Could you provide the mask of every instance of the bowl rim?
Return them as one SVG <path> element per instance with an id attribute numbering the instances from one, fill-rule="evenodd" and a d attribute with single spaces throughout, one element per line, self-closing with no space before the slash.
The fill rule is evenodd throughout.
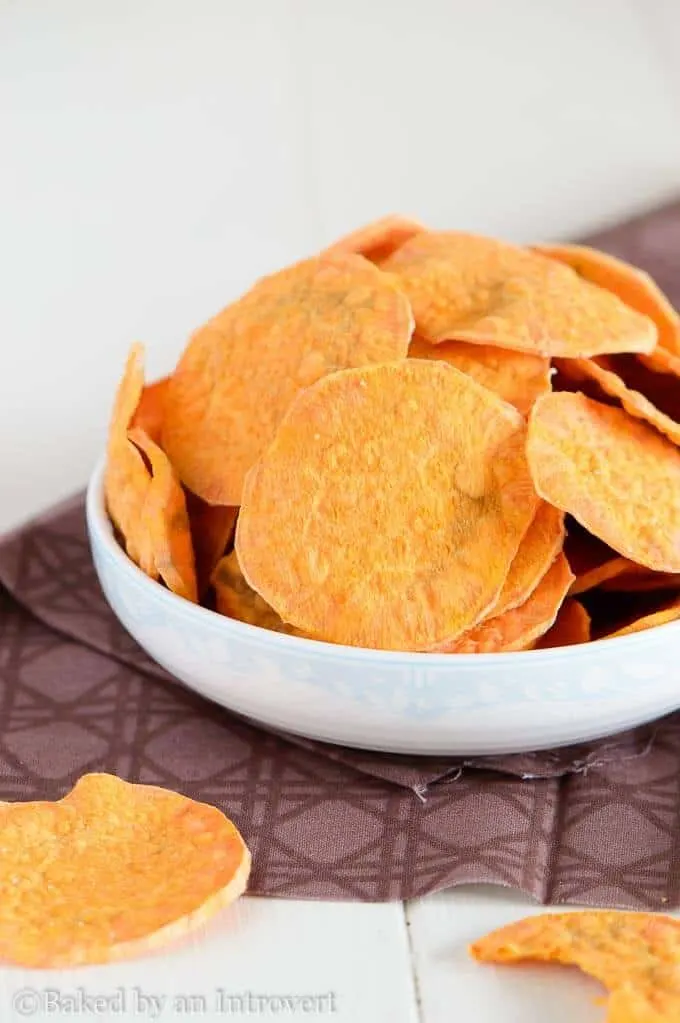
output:
<path id="1" fill-rule="evenodd" d="M 235 639 L 251 637 L 266 638 L 269 644 L 299 651 L 307 649 L 330 658 L 338 656 L 375 664 L 404 663 L 414 669 L 471 666 L 490 668 L 519 668 L 530 665 L 572 662 L 577 663 L 607 651 L 624 653 L 656 644 L 661 632 L 669 636 L 675 631 L 680 637 L 680 620 L 614 639 L 606 637 L 583 644 L 528 651 L 473 653 L 468 654 L 385 650 L 357 647 L 279 633 L 233 619 L 180 597 L 148 576 L 129 558 L 116 539 L 105 505 L 104 492 L 104 475 L 106 459 L 105 453 L 98 460 L 91 474 L 86 491 L 86 516 L 88 531 L 99 542 L 120 571 L 139 587 L 148 590 L 150 597 L 185 615 Z"/>

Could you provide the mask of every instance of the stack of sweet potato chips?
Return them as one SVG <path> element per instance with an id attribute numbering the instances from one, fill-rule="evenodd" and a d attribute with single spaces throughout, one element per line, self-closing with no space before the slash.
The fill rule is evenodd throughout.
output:
<path id="1" fill-rule="evenodd" d="M 358 230 L 320 253 L 266 277 L 194 333 L 171 376 L 145 386 L 142 345 L 133 346 L 115 402 L 109 437 L 106 482 L 107 507 L 126 553 L 144 572 L 187 600 L 198 601 L 233 619 L 300 637 L 376 649 L 457 653 L 504 652 L 570 645 L 648 628 L 680 617 L 680 408 L 680 318 L 647 273 L 596 250 L 563 244 L 523 247 L 468 233 L 430 230 L 416 221 L 392 215 Z"/>

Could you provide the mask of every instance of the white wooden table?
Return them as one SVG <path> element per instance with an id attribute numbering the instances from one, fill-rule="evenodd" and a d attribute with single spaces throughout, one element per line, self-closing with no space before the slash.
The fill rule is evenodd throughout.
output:
<path id="1" fill-rule="evenodd" d="M 433 224 L 489 232 L 522 241 L 580 233 L 669 196 L 680 186 L 680 7 L 671 0 L 512 0 L 348 1 L 288 0 L 0 0 L 0 531 L 84 484 L 103 442 L 112 389 L 131 340 L 147 342 L 152 376 L 170 370 L 190 330 L 248 285 L 254 277 L 313 250 L 338 233 L 392 209 L 414 214 Z M 495 971 L 467 961 L 465 943 L 483 932 L 536 908 L 516 893 L 467 887 L 402 906 L 245 899 L 187 946 L 141 962 L 56 975 L 0 971 L 0 1020 L 284 1018 L 384 1023 L 525 1023 L 599 1020 L 594 984 L 554 970 Z M 298 997 L 297 1011 L 275 998 Z"/>
<path id="2" fill-rule="evenodd" d="M 604 1018 L 594 999 L 603 994 L 599 986 L 576 972 L 545 967 L 499 968 L 478 965 L 467 958 L 466 943 L 495 926 L 539 910 L 526 900 L 501 890 L 471 887 L 402 905 L 342 904 L 245 898 L 190 943 L 151 959 L 74 971 L 46 972 L 7 970 L 0 972 L 0 1019 L 48 1021 L 70 1018 L 114 1021 L 128 1019 L 173 1021 L 282 1019 L 356 1023 L 534 1023 L 594 1023 Z"/>

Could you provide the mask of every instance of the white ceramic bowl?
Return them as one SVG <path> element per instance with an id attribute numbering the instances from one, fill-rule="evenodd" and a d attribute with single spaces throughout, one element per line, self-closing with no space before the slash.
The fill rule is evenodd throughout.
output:
<path id="1" fill-rule="evenodd" d="M 107 599 L 120 621 L 150 657 L 198 693 L 247 717 L 287 731 L 326 741 L 374 750 L 433 755 L 484 754 L 526 751 L 579 742 L 613 733 L 653 719 L 680 707 L 680 623 L 673 623 L 635 635 L 562 649 L 505 654 L 459 655 L 383 652 L 339 646 L 275 633 L 229 619 L 177 597 L 147 577 L 127 558 L 115 539 L 104 506 L 102 464 L 92 476 L 87 494 L 87 523 L 96 570 Z"/>

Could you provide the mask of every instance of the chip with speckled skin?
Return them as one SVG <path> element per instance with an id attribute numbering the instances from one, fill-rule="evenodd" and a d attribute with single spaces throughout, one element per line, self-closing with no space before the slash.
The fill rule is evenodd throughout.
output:
<path id="1" fill-rule="evenodd" d="M 0 960 L 26 967 L 56 968 L 109 962 L 141 955 L 175 941 L 200 926 L 244 892 L 250 871 L 251 855 L 236 827 L 217 809 L 163 788 L 129 783 L 107 774 L 84 775 L 64 798 L 55 802 L 0 803 L 0 890 L 3 908 L 0 914 Z"/>
<path id="2" fill-rule="evenodd" d="M 645 424 L 633 419 L 622 409 L 608 407 L 576 393 L 560 392 L 538 398 L 529 418 L 527 454 L 531 474 L 539 496 L 570 514 L 588 530 L 623 557 L 656 571 L 680 572 L 680 451 L 664 437 Z"/>
<path id="3" fill-rule="evenodd" d="M 435 345 L 414 336 L 409 349 L 409 358 L 441 360 L 464 372 L 525 414 L 529 412 L 536 397 L 551 390 L 551 377 L 550 360 L 542 356 L 524 352 L 517 352 L 488 345 L 451 341 Z"/>
<path id="4" fill-rule="evenodd" d="M 680 355 L 680 316 L 648 273 L 611 255 L 586 246 L 570 245 L 542 244 L 533 247 L 534 251 L 569 266 L 584 279 L 615 294 L 628 306 L 652 320 L 657 327 L 658 343 L 662 348 Z"/>
<path id="5" fill-rule="evenodd" d="M 406 357 L 413 327 L 409 303 L 394 281 L 362 256 L 338 252 L 303 261 L 259 281 L 248 293 L 212 319 L 191 338 L 169 383 L 165 400 L 163 446 L 184 484 L 209 504 L 240 505 L 244 476 L 273 440 L 280 421 L 297 394 L 329 373 L 350 367 L 388 362 Z"/>
<path id="6" fill-rule="evenodd" d="M 537 639 L 551 627 L 566 596 L 573 577 L 566 558 L 563 554 L 558 554 L 550 568 L 523 604 L 497 616 L 490 616 L 474 628 L 451 643 L 434 648 L 434 652 L 456 654 L 513 652 L 529 649 Z"/>
<path id="7" fill-rule="evenodd" d="M 429 232 L 415 235 L 381 265 L 397 278 L 412 305 L 418 335 L 434 345 L 446 340 L 463 340 L 547 356 L 586 357 L 611 352 L 652 352 L 657 342 L 656 325 L 606 290 L 583 280 L 569 267 L 531 251 L 490 238 L 458 232 Z"/>
<path id="8" fill-rule="evenodd" d="M 525 460 L 526 427 L 522 415 L 475 381 L 444 363 L 407 360 L 329 375 L 299 395 L 280 426 L 274 441 L 247 477 L 234 545 L 246 580 L 284 620 L 309 633 L 337 642 L 379 649 L 419 650 L 456 637 L 483 617 L 495 602 L 538 505 Z"/>
<path id="9" fill-rule="evenodd" d="M 513 964 L 532 961 L 558 963 L 576 966 L 605 986 L 610 993 L 607 1018 L 608 1023 L 669 1023 L 680 1019 L 680 920 L 661 914 L 597 910 L 561 913 L 548 913 L 526 918 L 502 927 L 473 943 L 468 951 L 478 963 Z"/>

